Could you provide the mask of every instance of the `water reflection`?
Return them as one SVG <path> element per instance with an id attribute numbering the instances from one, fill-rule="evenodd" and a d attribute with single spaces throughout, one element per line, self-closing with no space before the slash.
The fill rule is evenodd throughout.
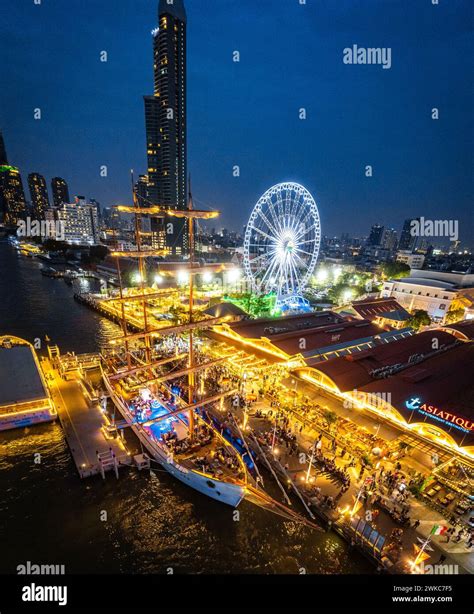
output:
<path id="1" fill-rule="evenodd" d="M 371 571 L 371 567 L 336 535 L 316 533 L 300 525 L 280 519 L 244 501 L 239 508 L 240 520 L 234 522 L 232 509 L 204 497 L 188 488 L 157 467 L 152 473 L 123 470 L 119 480 L 108 478 L 105 482 L 99 477 L 83 481 L 78 478 L 60 427 L 54 424 L 0 434 L 0 542 L 2 546 L 0 572 L 14 572 L 17 565 L 26 561 L 65 564 L 67 572 L 87 573 L 140 572 L 166 573 L 168 566 L 179 572 L 206 573 L 298 573 L 302 567 L 309 573 L 345 573 Z M 93 352 L 119 332 L 119 328 L 73 300 L 74 289 L 60 280 L 47 278 L 41 275 L 39 262 L 19 256 L 6 242 L 0 242 L 0 334 L 11 333 L 32 341 L 47 336 L 64 351 Z M 90 287 L 90 280 L 80 280 L 81 290 Z M 106 510 L 107 522 L 101 522 L 100 513 Z M 34 453 L 39 453 L 41 462 L 35 463 Z"/>

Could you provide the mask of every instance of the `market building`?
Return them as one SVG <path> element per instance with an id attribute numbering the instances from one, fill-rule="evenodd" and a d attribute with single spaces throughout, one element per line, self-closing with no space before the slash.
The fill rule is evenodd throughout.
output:
<path id="1" fill-rule="evenodd" d="M 331 358 L 360 352 L 371 348 L 380 343 L 384 344 L 413 334 L 413 330 L 409 328 L 391 331 L 386 331 L 376 324 L 365 319 L 347 318 L 330 310 L 280 318 L 272 318 L 221 324 L 214 326 L 212 335 L 250 353 L 268 358 L 273 362 L 283 362 L 293 367 L 306 364 L 310 360 L 314 362 L 326 361 Z"/>
<path id="2" fill-rule="evenodd" d="M 474 457 L 474 371 L 468 367 L 474 365 L 473 326 L 461 323 L 452 327 L 428 331 L 387 344 L 374 346 L 366 351 L 331 359 L 324 362 L 308 361 L 306 366 L 295 370 L 297 376 L 349 402 L 355 410 L 368 410 L 406 430 L 413 432 L 439 445 L 453 449 L 465 456 Z"/>

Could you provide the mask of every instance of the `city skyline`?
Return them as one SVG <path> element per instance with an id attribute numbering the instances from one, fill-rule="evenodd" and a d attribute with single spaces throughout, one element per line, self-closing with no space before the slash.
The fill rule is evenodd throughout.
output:
<path id="1" fill-rule="evenodd" d="M 7 1 L 9 11 L 0 24 L 3 69 L 0 84 L 0 473 L 4 483 L 0 516 L 2 604 L 16 612 L 36 602 L 81 611 L 125 607 L 131 612 L 162 604 L 193 608 L 205 597 L 210 609 L 221 609 L 237 587 L 249 585 L 253 605 L 259 609 L 294 608 L 295 597 L 365 611 L 422 603 L 457 610 L 471 602 L 474 547 L 474 244 L 472 150 L 474 98 L 469 78 L 473 66 L 470 0 L 68 0 Z M 129 590 L 103 590 L 104 573 L 110 581 Z"/>
<path id="2" fill-rule="evenodd" d="M 461 242 L 468 243 L 474 226 L 468 198 L 472 185 L 469 168 L 471 133 L 469 119 L 470 96 L 463 75 L 471 67 L 463 34 L 469 5 L 459 0 L 455 8 L 414 6 L 411 15 L 413 22 L 404 24 L 403 45 L 395 37 L 407 10 L 397 5 L 380 9 L 369 1 L 357 11 L 344 2 L 340 8 L 293 4 L 269 11 L 267 6 L 227 2 L 223 4 L 188 0 L 189 144 L 189 164 L 196 203 L 222 210 L 222 226 L 240 231 L 257 199 L 272 183 L 291 178 L 308 186 L 321 210 L 323 235 L 332 236 L 348 231 L 363 236 L 375 221 L 400 231 L 405 219 L 416 216 L 459 219 Z M 27 45 L 20 50 L 6 24 L 2 26 L 8 42 L 6 76 L 11 91 L 3 87 L 1 121 L 11 164 L 19 167 L 23 177 L 34 171 L 48 177 L 63 175 L 74 193 L 86 193 L 106 206 L 130 201 L 129 170 L 134 167 L 136 177 L 146 172 L 142 94 L 152 88 L 151 33 L 156 21 L 156 3 L 123 3 L 118 11 L 93 16 L 86 31 L 81 34 L 84 43 L 94 41 L 84 54 L 69 50 L 52 60 L 65 39 L 50 40 L 36 51 L 35 64 L 51 63 L 57 67 L 42 84 L 18 62 L 33 56 Z M 390 71 L 378 66 L 348 66 L 343 63 L 343 49 L 356 43 L 385 44 L 393 47 Z M 75 25 L 60 6 L 13 7 L 17 20 L 23 16 L 33 44 L 54 17 L 73 29 Z M 51 95 L 52 86 L 64 85 L 64 93 L 72 94 L 80 79 L 91 87 L 75 108 L 77 120 L 71 131 L 68 96 Z M 265 25 L 271 39 L 282 31 L 282 18 L 288 19 L 285 27 L 300 43 L 297 47 L 282 36 L 270 47 L 257 33 Z M 113 39 L 117 29 L 129 33 L 133 53 Z M 417 28 L 422 28 L 426 50 L 420 55 L 416 48 Z M 13 106 L 20 93 L 20 110 L 10 122 Z M 33 84 L 28 93 L 24 89 L 26 70 Z M 228 27 L 225 33 L 212 27 L 224 20 Z M 431 109 L 438 104 L 439 120 L 431 120 Z M 42 120 L 33 120 L 33 109 L 41 108 Z M 72 14 L 79 16 L 84 9 L 74 2 Z M 373 177 L 365 177 L 365 165 L 373 166 Z M 107 165 L 107 177 L 100 177 L 101 164 Z M 240 51 L 240 62 L 233 62 L 233 51 Z M 299 119 L 299 108 L 306 109 L 306 120 Z M 100 62 L 100 52 L 107 51 L 107 62 Z M 240 166 L 240 177 L 232 176 L 235 165 Z M 239 33 L 245 20 L 245 37 Z"/>

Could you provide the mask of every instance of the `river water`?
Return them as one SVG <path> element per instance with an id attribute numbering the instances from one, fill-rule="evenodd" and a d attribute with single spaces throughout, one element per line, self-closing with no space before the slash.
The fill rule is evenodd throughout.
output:
<path id="1" fill-rule="evenodd" d="M 244 501 L 238 508 L 240 518 L 234 519 L 234 510 L 193 491 L 160 470 L 139 473 L 133 469 L 123 469 L 118 480 L 109 475 L 105 481 L 98 477 L 79 480 L 60 426 L 56 423 L 0 433 L 0 573 L 15 573 L 16 566 L 27 561 L 46 564 L 64 564 L 68 573 L 168 573 L 169 568 L 178 573 L 299 573 L 302 568 L 308 573 L 361 573 L 373 571 L 372 566 L 335 533 L 320 533 L 273 515 Z M 61 279 L 51 279 L 40 275 L 40 261 L 19 255 L 6 241 L 0 241 L 0 334 L 12 334 L 32 341 L 47 337 L 63 351 L 96 352 L 105 340 L 117 332 L 117 326 L 73 300 L 73 289 Z M 34 455 L 40 453 L 41 462 L 36 465 Z"/>

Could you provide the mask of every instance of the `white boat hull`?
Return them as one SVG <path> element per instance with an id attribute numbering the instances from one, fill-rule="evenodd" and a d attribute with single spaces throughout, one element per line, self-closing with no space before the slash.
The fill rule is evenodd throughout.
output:
<path id="1" fill-rule="evenodd" d="M 245 495 L 245 490 L 242 485 L 220 480 L 186 468 L 179 464 L 162 449 L 159 444 L 152 439 L 143 426 L 133 420 L 133 416 L 129 412 L 122 401 L 116 394 L 106 377 L 104 378 L 107 388 L 115 405 L 153 459 L 160 463 L 166 471 L 185 484 L 205 495 L 233 507 L 237 507 Z"/>

